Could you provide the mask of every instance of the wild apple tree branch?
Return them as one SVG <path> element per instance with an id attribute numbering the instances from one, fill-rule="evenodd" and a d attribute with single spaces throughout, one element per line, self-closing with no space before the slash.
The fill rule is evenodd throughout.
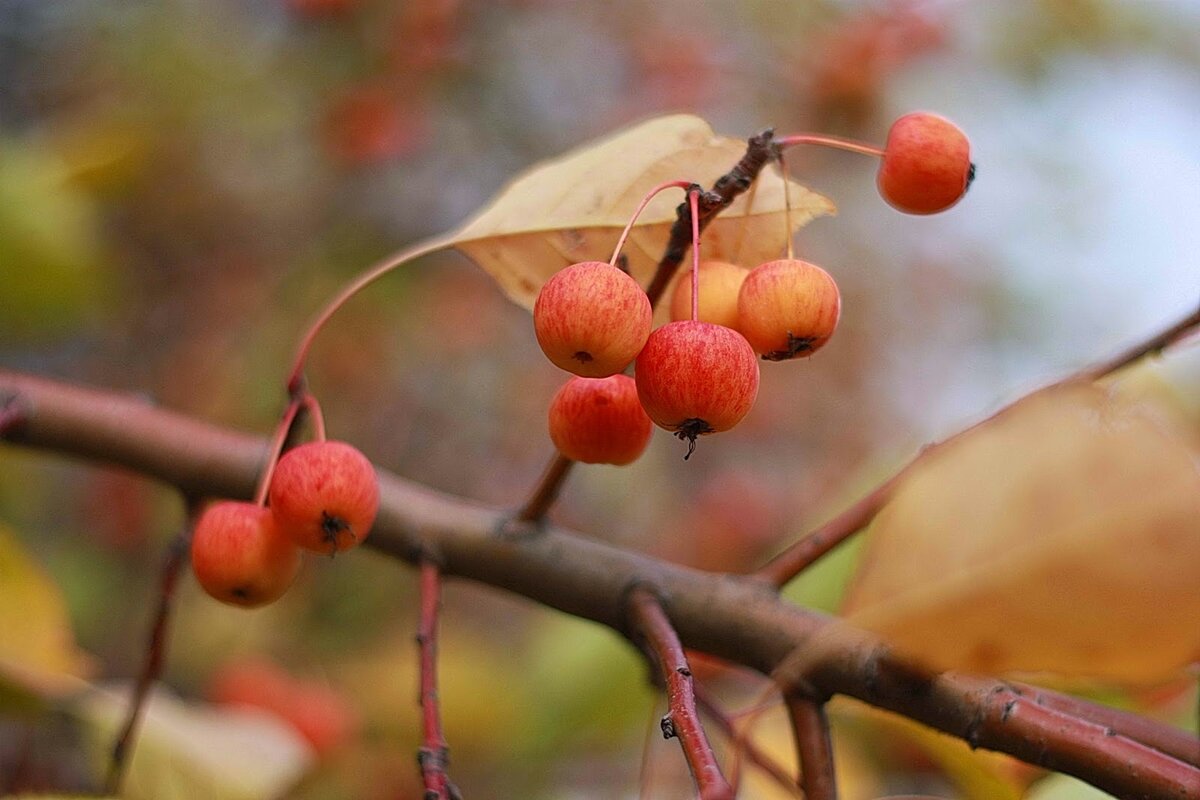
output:
<path id="1" fill-rule="evenodd" d="M 841 514 L 817 528 L 774 557 L 754 573 L 775 587 L 782 587 L 817 560 L 866 526 L 883 507 L 909 472 L 928 454 L 995 418 L 1029 395 L 1025 395 L 978 422 L 937 443 L 926 447 L 899 470 Z M 1200 306 L 1191 313 L 1165 329 L 1136 344 L 1117 356 L 1090 366 L 1046 386 L 1043 390 L 1078 382 L 1099 380 L 1146 357 L 1161 354 L 1165 349 L 1189 336 L 1200 326 Z"/>
<path id="2" fill-rule="evenodd" d="M 443 573 L 503 589 L 564 612 L 626 632 L 628 592 L 637 585 L 653 590 L 683 645 L 770 674 L 809 642 L 821 641 L 802 676 L 806 690 L 816 696 L 843 694 L 903 715 L 987 749 L 1009 753 L 1027 762 L 1071 774 L 1119 797 L 1200 800 L 1200 766 L 1165 753 L 1128 735 L 1064 710 L 1046 708 L 1001 681 L 947 673 L 927 674 L 899 659 L 877 638 L 847 628 L 825 615 L 784 602 L 774 588 L 759 578 L 702 572 L 626 550 L 552 525 L 520 538 L 498 534 L 511 512 L 438 492 L 381 470 L 381 508 L 375 527 L 365 544 L 415 565 L 425 556 L 436 557 Z M 58 453 L 122 466 L 177 487 L 187 495 L 251 498 L 269 449 L 265 440 L 153 406 L 141 398 L 0 370 L 0 397 L 17 398 L 24 410 L 21 420 L 4 434 L 7 441 Z"/>

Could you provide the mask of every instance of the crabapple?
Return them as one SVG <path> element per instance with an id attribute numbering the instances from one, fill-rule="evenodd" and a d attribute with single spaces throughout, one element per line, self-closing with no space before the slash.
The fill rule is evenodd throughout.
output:
<path id="1" fill-rule="evenodd" d="M 265 605 L 281 597 L 290 586 L 300 567 L 300 554 L 293 542 L 280 531 L 270 511 L 255 504 L 238 501 L 218 501 L 208 506 L 196 521 L 191 542 L 191 560 L 193 571 L 202 588 L 211 596 L 225 603 L 246 607 Z"/>
<path id="2" fill-rule="evenodd" d="M 652 309 L 645 292 L 631 276 L 606 262 L 591 261 L 575 264 L 556 273 L 543 286 L 535 302 L 533 316 L 536 337 L 544 353 L 556 366 L 583 377 L 605 377 L 620 372 L 634 359 L 645 343 L 651 329 Z"/>
<path id="3" fill-rule="evenodd" d="M 318 756 L 326 755 L 351 739 L 360 727 L 358 716 L 341 694 L 323 683 L 296 678 L 271 661 L 256 658 L 231 661 L 220 668 L 208 686 L 207 695 L 216 704 L 229 707 L 255 708 L 271 713 L 286 722 L 307 741 Z"/>
<path id="4" fill-rule="evenodd" d="M 955 124 L 940 116 L 927 112 L 913 112 L 897 119 L 890 128 L 877 176 L 877 187 L 882 197 L 895 208 L 903 212 L 922 215 L 940 212 L 957 203 L 966 192 L 974 176 L 974 166 L 971 162 L 969 143 L 966 136 Z"/>
<path id="5" fill-rule="evenodd" d="M 652 429 L 652 423 L 639 401 L 635 381 L 626 375 L 618 374 L 603 378 L 572 377 L 560 388 L 551 401 L 548 414 L 550 435 L 557 449 L 566 457 L 586 463 L 629 464 L 639 457 L 647 445 Z"/>
<path id="6" fill-rule="evenodd" d="M 753 349 L 741 334 L 730 328 L 702 321 L 684 320 L 669 323 L 653 331 L 636 361 L 635 374 L 638 396 L 648 415 L 656 424 L 688 442 L 688 457 L 693 452 L 697 436 L 726 430 L 736 425 L 754 405 L 759 385 L 759 368 Z"/>
<path id="7" fill-rule="evenodd" d="M 833 334 L 840 316 L 840 294 L 832 277 L 820 267 L 798 259 L 778 259 L 763 264 L 751 270 L 741 288 L 738 298 L 738 329 L 765 360 L 779 361 L 810 354 L 820 348 Z"/>
<path id="8" fill-rule="evenodd" d="M 377 514 L 379 502 L 379 487 L 375 469 L 369 460 L 353 446 L 340 441 L 316 441 L 300 445 L 284 454 L 276 465 L 269 489 L 269 505 L 280 530 L 298 546 L 319 553 L 332 554 L 349 548 L 362 541 L 368 534 Z"/>
<path id="9" fill-rule="evenodd" d="M 698 314 L 697 319 L 733 328 L 737 328 L 737 298 L 739 290 L 748 273 L 746 268 L 727 262 L 712 260 L 700 262 L 698 280 L 699 285 Z M 689 273 L 683 272 L 676 283 L 671 297 L 670 316 L 673 321 L 692 319 L 692 281 Z"/>

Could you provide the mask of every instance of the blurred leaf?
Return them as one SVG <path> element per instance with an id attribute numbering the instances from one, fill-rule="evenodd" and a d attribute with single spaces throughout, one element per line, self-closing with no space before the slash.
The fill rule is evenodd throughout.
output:
<path id="1" fill-rule="evenodd" d="M 745 141 L 716 136 L 706 122 L 694 116 L 674 115 L 651 119 L 530 169 L 510 183 L 484 210 L 448 239 L 492 275 L 515 302 L 530 309 L 542 284 L 556 271 L 580 260 L 608 260 L 622 229 L 645 194 L 656 185 L 671 180 L 693 181 L 707 187 L 739 161 L 745 151 Z M 764 170 L 754 189 L 741 196 L 708 227 L 703 236 L 704 256 L 753 265 L 781 255 L 790 232 L 785 227 L 783 182 L 776 171 Z M 683 193 L 666 191 L 649 203 L 624 249 L 634 276 L 645 286 L 663 250 Z M 790 180 L 793 231 L 817 216 L 835 213 L 832 202 Z"/>
<path id="2" fill-rule="evenodd" d="M 185 703 L 159 690 L 151 695 L 127 772 L 123 796 L 127 800 L 170 800 L 203 797 L 209 800 L 266 800 L 283 796 L 312 765 L 312 751 L 292 728 L 269 713 L 243 709 L 221 709 Z M 128 706 L 128 693 L 96 689 L 83 696 L 75 710 L 87 726 L 95 762 L 106 765 L 117 730 L 123 724 Z"/>
<path id="3" fill-rule="evenodd" d="M 1200 655 L 1200 480 L 1192 455 L 1142 407 L 1117 403 L 1100 388 L 1077 386 L 1038 393 L 957 442 L 928 456 L 872 525 L 871 540 L 844 609 L 853 624 L 880 633 L 901 650 L 937 668 L 994 672 L 1033 671 L 1133 682 L 1164 680 Z"/>
<path id="4" fill-rule="evenodd" d="M 71 326 L 88 309 L 95 306 L 105 283 L 99 265 L 100 242 L 94 207 L 86 194 L 70 184 L 67 169 L 59 160 L 36 148 L 0 141 L 0 287 L 0 330 L 11 336 L 58 331 Z"/>
<path id="5" fill-rule="evenodd" d="M 88 657 L 76 647 L 64 600 L 58 587 L 24 550 L 11 531 L 0 523 L 0 607 L 9 610 L 0 615 L 0 708 L 33 697 L 58 696 L 80 687 L 80 677 L 88 671 Z"/>
<path id="6" fill-rule="evenodd" d="M 1112 796 L 1084 782 L 1066 775 L 1051 775 L 1042 780 L 1038 781 L 1026 796 L 1026 800 L 1106 800 Z"/>

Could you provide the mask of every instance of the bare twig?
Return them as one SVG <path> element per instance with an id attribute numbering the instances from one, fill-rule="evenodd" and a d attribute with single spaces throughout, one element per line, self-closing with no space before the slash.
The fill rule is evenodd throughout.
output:
<path id="1" fill-rule="evenodd" d="M 199 505 L 189 501 L 188 520 L 169 546 L 164 559 L 160 575 L 160 589 L 157 608 L 148 638 L 142 669 L 137 679 L 125 722 L 113 746 L 104 791 L 107 795 L 119 796 L 142 716 L 150 690 L 161 674 L 165 661 L 170 617 L 179 576 L 187 561 L 194 521 Z"/>
<path id="2" fill-rule="evenodd" d="M 750 762 L 762 769 L 782 788 L 798 796 L 800 788 L 796 780 L 768 755 L 761 750 L 748 738 L 740 735 L 733 718 L 723 710 L 699 683 L 694 683 L 693 688 L 697 706 L 722 732 L 727 738 L 734 742 L 739 754 L 743 751 Z M 736 788 L 737 782 L 730 777 Z"/>
<path id="3" fill-rule="evenodd" d="M 553 455 L 529 498 L 514 517 L 517 522 L 532 523 L 542 520 L 557 498 L 568 474 L 575 462 L 557 451 Z"/>
<path id="4" fill-rule="evenodd" d="M 776 587 L 784 586 L 822 556 L 866 526 L 886 503 L 902 480 L 923 457 L 990 421 L 1032 394 L 1072 383 L 1098 380 L 1150 355 L 1155 355 L 1185 338 L 1200 326 L 1200 308 L 1184 318 L 1111 359 L 1081 370 L 1018 399 L 985 418 L 935 444 L 927 446 L 897 472 L 841 514 L 806 535 L 770 560 L 753 574 Z"/>
<path id="5" fill-rule="evenodd" d="M 732 800 L 735 793 L 722 774 L 714 752 L 700 723 L 694 696 L 691 672 L 681 643 L 668 617 L 654 594 L 642 587 L 635 587 L 630 594 L 629 603 L 631 627 L 647 652 L 658 665 L 667 692 L 668 712 L 661 720 L 664 738 L 678 737 L 701 800 Z"/>
<path id="6" fill-rule="evenodd" d="M 420 696 L 424 737 L 423 744 L 418 751 L 418 760 L 425 786 L 424 800 L 457 800 L 461 797 L 456 787 L 450 782 L 447 774 L 448 760 L 448 747 L 441 725 L 437 684 L 437 622 L 440 599 L 440 569 L 432 559 L 424 558 L 420 563 L 420 615 L 417 638 L 419 648 Z"/>
<path id="7" fill-rule="evenodd" d="M 800 780 L 806 800 L 837 800 L 837 791 L 829 724 L 823 702 L 799 693 L 785 694 L 786 703 L 793 728 L 800 770 Z"/>

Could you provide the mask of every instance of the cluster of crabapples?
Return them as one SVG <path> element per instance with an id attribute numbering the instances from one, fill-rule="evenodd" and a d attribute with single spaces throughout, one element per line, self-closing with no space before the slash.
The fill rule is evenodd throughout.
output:
<path id="1" fill-rule="evenodd" d="M 830 339 L 840 319 L 839 287 L 828 273 L 812 263 L 790 257 L 769 261 L 751 269 L 720 261 L 694 262 L 692 280 L 677 280 L 670 304 L 671 322 L 652 330 L 652 308 L 644 289 L 618 266 L 613 262 L 590 261 L 574 264 L 554 274 L 541 289 L 532 312 L 536 339 L 551 363 L 575 375 L 554 395 L 548 411 L 550 436 L 562 456 L 586 463 L 628 464 L 637 459 L 648 443 L 653 423 L 687 441 L 689 457 L 698 436 L 727 430 L 738 424 L 755 403 L 759 386 L 759 360 L 780 361 L 811 355 Z M 881 157 L 876 183 L 882 197 L 897 210 L 913 214 L 932 214 L 952 206 L 963 196 L 974 175 L 967 139 L 954 124 L 935 114 L 916 112 L 895 121 L 883 149 L 822 137 L 800 136 L 776 141 L 782 147 L 806 142 L 839 146 Z M 632 362 L 634 377 L 622 374 Z"/>
<path id="2" fill-rule="evenodd" d="M 357 545 L 369 532 L 379 508 L 379 486 L 374 466 L 359 450 L 341 441 L 323 440 L 305 443 L 285 452 L 271 471 L 267 504 L 222 499 L 209 504 L 199 516 L 193 530 L 191 553 L 192 569 L 203 590 L 219 601 L 245 607 L 256 607 L 275 601 L 287 591 L 300 569 L 302 550 L 331 555 Z"/>

